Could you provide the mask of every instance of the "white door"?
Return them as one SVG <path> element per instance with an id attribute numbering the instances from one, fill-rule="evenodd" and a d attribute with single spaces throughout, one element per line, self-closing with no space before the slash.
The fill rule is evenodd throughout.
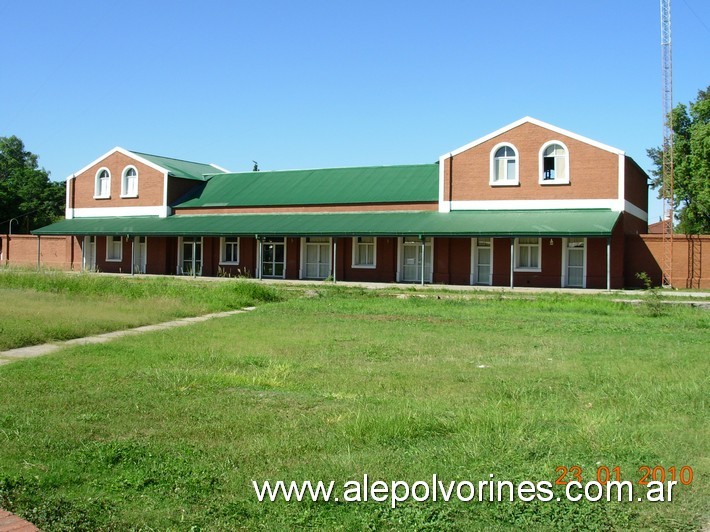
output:
<path id="1" fill-rule="evenodd" d="M 182 239 L 181 260 L 181 267 L 180 274 L 187 275 L 200 276 L 202 272 L 202 239 L 198 237 L 185 237 Z"/>
<path id="2" fill-rule="evenodd" d="M 306 279 L 326 279 L 330 274 L 330 258 L 331 254 L 330 249 L 330 238 L 304 238 L 303 263 L 303 271 L 302 276 Z"/>
<path id="3" fill-rule="evenodd" d="M 585 238 L 567 238 L 566 255 L 566 287 L 576 287 L 581 288 L 585 287 Z"/>
<path id="4" fill-rule="evenodd" d="M 402 275 L 401 280 L 404 282 L 422 282 L 422 248 L 421 241 L 417 238 L 404 238 L 402 246 L 402 258 L 401 269 Z M 431 238 L 425 239 L 424 264 L 424 277 L 425 281 L 431 281 L 432 267 L 432 255 Z"/>
<path id="5" fill-rule="evenodd" d="M 96 271 L 96 236 L 85 236 L 83 240 L 83 263 L 82 268 L 86 271 Z"/>
<path id="6" fill-rule="evenodd" d="M 285 278 L 285 242 L 283 238 L 270 238 L 265 240 L 262 245 L 262 263 L 261 267 L 262 277 L 271 278 Z"/>
<path id="7" fill-rule="evenodd" d="M 136 242 L 136 248 L 135 252 L 136 254 L 135 261 L 136 259 L 135 269 L 136 273 L 146 273 L 147 255 L 147 237 L 137 237 Z"/>
<path id="8" fill-rule="evenodd" d="M 492 285 L 492 238 L 474 238 L 474 243 L 475 247 L 474 252 L 474 284 L 483 285 Z"/>

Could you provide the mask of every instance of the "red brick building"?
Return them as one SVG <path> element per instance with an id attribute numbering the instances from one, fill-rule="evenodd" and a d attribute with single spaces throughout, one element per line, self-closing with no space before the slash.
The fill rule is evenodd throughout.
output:
<path id="1" fill-rule="evenodd" d="M 114 148 L 67 179 L 66 219 L 33 232 L 42 239 L 65 236 L 66 264 L 89 270 L 187 275 L 241 274 L 261 278 L 310 279 L 517 286 L 620 288 L 635 272 L 625 271 L 627 239 L 647 231 L 647 176 L 625 152 L 531 118 L 525 118 L 439 157 L 435 164 L 288 171 L 231 173 L 219 167 Z"/>

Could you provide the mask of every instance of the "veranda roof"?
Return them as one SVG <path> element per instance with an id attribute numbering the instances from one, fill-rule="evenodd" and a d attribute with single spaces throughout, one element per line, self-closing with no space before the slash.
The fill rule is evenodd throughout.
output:
<path id="1" fill-rule="evenodd" d="M 567 209 L 563 210 L 516 210 L 435 212 L 431 211 L 409 212 L 304 213 L 266 214 L 174 215 L 166 218 L 148 217 L 76 218 L 58 222 L 33 231 L 37 235 L 180 236 L 358 236 L 523 237 L 527 236 L 550 237 L 579 237 L 610 236 L 621 213 L 605 209 Z"/>

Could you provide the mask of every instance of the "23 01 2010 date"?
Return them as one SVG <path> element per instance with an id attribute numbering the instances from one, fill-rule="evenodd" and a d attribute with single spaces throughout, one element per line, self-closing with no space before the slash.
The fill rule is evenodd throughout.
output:
<path id="1" fill-rule="evenodd" d="M 658 465 L 653 467 L 644 465 L 639 467 L 637 471 L 639 475 L 635 482 L 640 485 L 647 485 L 652 481 L 662 482 L 671 481 L 678 482 L 683 485 L 688 485 L 692 483 L 693 479 L 693 471 L 692 467 L 685 465 L 679 468 L 674 466 L 666 467 Z M 556 485 L 565 485 L 573 480 L 582 483 L 583 479 L 583 471 L 581 466 L 574 465 L 570 467 L 564 466 L 556 466 L 555 471 L 558 476 L 555 482 Z M 596 481 L 602 484 L 613 481 L 622 481 L 621 467 L 617 466 L 612 468 L 603 465 L 596 468 Z"/>

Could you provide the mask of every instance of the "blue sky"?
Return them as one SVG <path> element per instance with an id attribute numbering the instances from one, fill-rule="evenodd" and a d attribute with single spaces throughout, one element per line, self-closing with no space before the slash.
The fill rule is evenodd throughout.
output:
<path id="1" fill-rule="evenodd" d="M 254 159 L 264 170 L 342 166 L 424 163 L 522 117 L 531 116 L 627 151 L 645 170 L 651 167 L 644 150 L 662 141 L 659 5 L 657 1 L 625 0 L 565 1 L 559 0 L 491 2 L 473 1 L 230 1 L 22 1 L 0 0 L 2 67 L 0 71 L 0 136 L 18 135 L 57 181 L 63 179 L 114 146 L 217 164 L 234 171 L 250 170 Z M 710 83 L 710 2 L 703 0 L 673 0 L 674 101 L 686 103 Z M 658 220 L 660 206 L 654 201 L 650 221 Z"/>

